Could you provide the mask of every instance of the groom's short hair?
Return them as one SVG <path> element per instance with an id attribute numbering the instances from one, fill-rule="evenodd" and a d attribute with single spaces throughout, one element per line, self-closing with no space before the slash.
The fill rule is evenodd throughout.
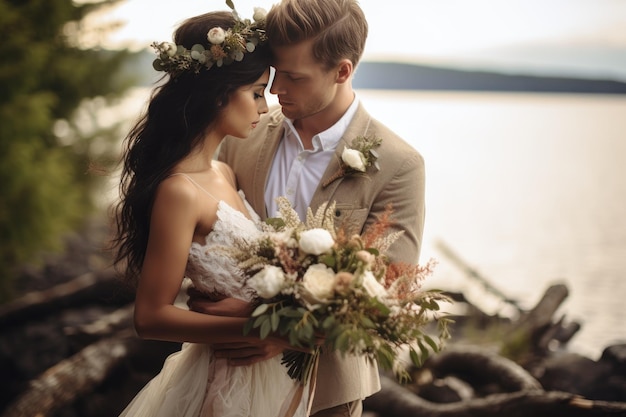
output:
<path id="1" fill-rule="evenodd" d="M 363 53 L 368 32 L 368 23 L 362 10 L 356 0 L 283 0 L 279 3 L 274 5 L 267 14 L 266 29 L 270 46 L 286 46 L 313 39 L 312 50 L 313 56 L 328 68 L 332 68 L 343 59 L 347 58 L 351 60 L 355 68 Z"/>

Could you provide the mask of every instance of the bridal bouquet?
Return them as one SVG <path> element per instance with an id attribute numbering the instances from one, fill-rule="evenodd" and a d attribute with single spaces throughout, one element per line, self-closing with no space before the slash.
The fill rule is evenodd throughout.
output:
<path id="1" fill-rule="evenodd" d="M 423 291 L 420 287 L 421 281 L 432 272 L 433 261 L 424 266 L 388 263 L 385 252 L 398 237 L 399 233 L 389 233 L 391 209 L 361 235 L 348 235 L 345 230 L 334 226 L 334 204 L 323 204 L 314 215 L 309 208 L 306 222 L 302 222 L 285 197 L 279 200 L 280 217 L 269 219 L 260 237 L 251 241 L 240 241 L 227 252 L 236 259 L 247 277 L 247 285 L 254 289 L 259 298 L 259 304 L 246 326 L 245 333 L 257 328 L 262 339 L 274 332 L 287 337 L 292 346 L 309 349 L 311 354 L 293 350 L 284 353 L 283 360 L 291 377 L 305 383 L 308 379 L 320 349 L 336 350 L 343 354 L 365 355 L 368 359 L 375 360 L 382 369 L 392 370 L 400 380 L 408 379 L 408 374 L 399 356 L 402 348 L 406 348 L 413 363 L 419 366 L 431 351 L 439 351 L 449 336 L 447 329 L 448 318 L 435 316 L 441 301 L 449 301 L 447 297 L 438 291 Z M 434 320 L 439 324 L 438 336 L 434 339 L 424 332 L 425 325 Z"/>

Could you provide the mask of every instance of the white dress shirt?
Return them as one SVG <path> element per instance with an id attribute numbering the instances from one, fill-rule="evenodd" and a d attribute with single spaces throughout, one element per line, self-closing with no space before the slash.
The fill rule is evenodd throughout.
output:
<path id="1" fill-rule="evenodd" d="M 345 132 L 358 107 L 358 100 L 356 96 L 351 105 L 340 119 L 332 126 L 326 130 L 315 135 L 312 139 L 313 149 L 309 150 L 304 149 L 301 139 L 291 120 L 286 118 L 284 133 L 273 160 L 265 190 L 265 200 L 268 216 L 273 217 L 278 214 L 278 207 L 275 200 L 277 196 L 286 196 L 302 220 L 306 219 L 307 209 L 314 194 L 342 136 Z"/>

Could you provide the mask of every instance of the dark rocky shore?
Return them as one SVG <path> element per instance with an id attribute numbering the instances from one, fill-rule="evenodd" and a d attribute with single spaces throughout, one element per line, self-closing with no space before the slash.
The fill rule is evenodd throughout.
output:
<path id="1" fill-rule="evenodd" d="M 102 247 L 107 231 L 104 225 L 92 222 L 83 232 L 69 235 L 64 253 L 49 255 L 42 266 L 25 268 L 20 271 L 16 284 L 19 298 L 0 307 L 0 417 L 26 416 L 83 417 L 116 416 L 143 385 L 158 372 L 166 356 L 179 349 L 179 344 L 143 341 L 136 338 L 132 329 L 132 294 L 119 284 Z M 577 331 L 576 325 L 551 318 L 567 291 L 564 287 L 546 289 L 546 296 L 532 311 L 526 312 L 515 322 L 485 315 L 469 304 L 466 315 L 457 317 L 453 329 L 453 337 L 447 349 L 429 359 L 423 368 L 411 370 L 414 382 L 402 386 L 384 374 L 382 391 L 365 401 L 367 416 L 489 416 L 493 415 L 548 416 L 626 415 L 626 344 L 606 347 L 600 359 L 594 360 L 567 350 L 567 342 Z M 466 336 L 493 329 L 494 324 L 502 329 L 503 339 L 479 346 Z M 513 354 L 515 361 L 503 356 L 500 342 L 509 340 L 509 346 L 524 346 Z M 466 303 L 462 294 L 450 294 L 460 303 Z M 527 338 L 527 344 L 511 343 L 517 338 Z"/>

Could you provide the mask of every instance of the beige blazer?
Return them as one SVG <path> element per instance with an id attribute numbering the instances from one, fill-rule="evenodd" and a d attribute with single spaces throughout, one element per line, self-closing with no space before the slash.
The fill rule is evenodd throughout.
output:
<path id="1" fill-rule="evenodd" d="M 337 147 L 335 155 L 326 170 L 320 184 L 314 194 L 310 205 L 314 212 L 324 201 L 336 201 L 335 224 L 346 224 L 358 233 L 380 215 L 388 204 L 392 204 L 394 229 L 403 231 L 402 236 L 391 246 L 389 254 L 392 261 L 418 262 L 423 230 L 425 208 L 424 195 L 425 187 L 424 164 L 422 156 L 411 146 L 382 124 L 373 119 L 360 104 L 356 113 Z M 255 210 L 263 218 L 267 217 L 264 192 L 273 158 L 284 131 L 283 117 L 280 107 L 274 107 L 262 119 L 248 139 L 226 138 L 220 149 L 219 159 L 229 164 L 234 170 L 238 184 Z M 380 389 L 377 365 L 353 356 L 343 357 L 333 354 L 322 354 L 320 361 L 312 413 L 344 403 L 367 397 Z M 366 176 L 356 175 L 347 175 L 334 181 L 324 188 L 321 184 L 338 170 L 341 152 L 357 135 L 374 135 L 384 139 L 378 149 L 380 171 L 370 166 Z"/>

